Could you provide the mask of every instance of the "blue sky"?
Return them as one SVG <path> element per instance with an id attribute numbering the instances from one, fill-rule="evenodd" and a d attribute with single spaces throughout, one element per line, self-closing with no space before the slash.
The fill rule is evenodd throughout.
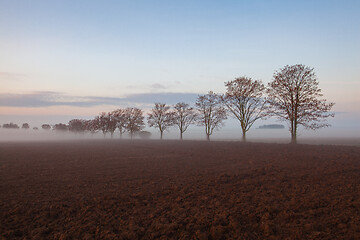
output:
<path id="1" fill-rule="evenodd" d="M 97 1 L 6 1 L 0 0 L 0 109 L 0 115 L 72 115 L 75 111 L 81 116 L 90 116 L 102 111 L 109 111 L 117 107 L 134 105 L 148 107 L 157 100 L 167 100 L 164 96 L 169 96 L 169 103 L 186 96 L 190 100 L 192 96 L 209 91 L 224 92 L 224 82 L 244 75 L 261 80 L 265 83 L 270 82 L 274 71 L 284 66 L 301 63 L 315 68 L 325 98 L 336 103 L 334 111 L 347 113 L 351 121 L 357 123 L 360 111 L 360 35 L 360 1 L 279 1 Z"/>

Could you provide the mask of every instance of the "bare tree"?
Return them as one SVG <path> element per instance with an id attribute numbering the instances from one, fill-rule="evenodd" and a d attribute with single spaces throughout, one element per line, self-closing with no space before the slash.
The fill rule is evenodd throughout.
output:
<path id="1" fill-rule="evenodd" d="M 126 128 L 126 122 L 125 109 L 117 109 L 112 112 L 112 115 L 114 119 L 116 122 L 116 126 L 119 130 L 120 136 L 121 139 L 124 132 L 125 134 Z"/>
<path id="2" fill-rule="evenodd" d="M 151 133 L 148 131 L 139 131 L 137 135 L 141 138 L 144 139 L 149 139 L 151 137 Z"/>
<path id="3" fill-rule="evenodd" d="M 95 119 L 90 120 L 86 120 L 85 123 L 85 129 L 89 131 L 90 131 L 91 135 L 95 134 L 100 128 L 98 119 L 97 118 L 96 116 Z"/>
<path id="4" fill-rule="evenodd" d="M 148 123 L 150 127 L 154 127 L 159 129 L 160 133 L 160 139 L 163 139 L 163 132 L 169 128 L 170 127 L 174 125 L 174 116 L 173 112 L 170 111 L 170 107 L 168 105 L 167 107 L 165 103 L 155 103 L 154 107 L 148 115 Z"/>
<path id="5" fill-rule="evenodd" d="M 261 81 L 257 80 L 253 80 L 247 77 L 241 77 L 231 81 L 225 82 L 226 89 L 226 93 L 221 97 L 223 103 L 233 115 L 233 116 L 239 120 L 241 126 L 242 132 L 242 139 L 245 143 L 246 139 L 246 133 L 252 126 L 257 119 L 265 118 L 267 114 L 266 109 L 266 102 L 264 98 L 264 92 L 265 88 Z"/>
<path id="6" fill-rule="evenodd" d="M 110 132 L 111 136 L 112 139 L 114 133 L 117 128 L 117 120 L 115 116 L 114 116 L 112 112 L 108 112 L 110 113 L 107 113 L 106 117 L 107 123 L 107 131 Z"/>
<path id="7" fill-rule="evenodd" d="M 77 133 L 84 132 L 86 129 L 86 121 L 81 119 L 73 119 L 69 121 L 68 124 L 69 131 L 71 131 Z"/>
<path id="8" fill-rule="evenodd" d="M 142 130 L 144 127 L 145 126 L 143 112 L 141 109 L 135 108 L 126 108 L 125 111 L 125 128 L 129 133 L 131 138 L 133 138 L 134 134 Z"/>
<path id="9" fill-rule="evenodd" d="M 205 126 L 205 131 L 208 142 L 212 134 L 215 129 L 219 129 L 223 125 L 223 121 L 227 118 L 226 113 L 226 109 L 222 106 L 220 98 L 218 95 L 211 91 L 209 91 L 208 94 L 203 95 L 199 95 L 196 102 L 196 107 L 199 113 L 199 117 L 198 122 L 200 125 Z"/>
<path id="10" fill-rule="evenodd" d="M 103 134 L 104 137 L 104 139 L 108 130 L 108 118 L 107 113 L 103 112 L 102 113 L 95 117 L 95 120 L 99 130 L 101 130 Z"/>
<path id="11" fill-rule="evenodd" d="M 308 129 L 316 130 L 317 129 L 330 126 L 330 125 L 326 123 L 326 118 L 335 116 L 329 112 L 335 103 L 327 103 L 325 99 L 318 99 L 323 96 L 323 95 L 318 87 L 318 82 L 313 68 L 299 64 L 291 66 L 288 65 L 274 73 L 273 80 L 269 85 L 267 90 L 268 100 L 271 106 L 271 113 L 275 116 L 290 123 L 291 141 L 292 143 L 296 143 L 298 126 L 301 125 Z"/>
<path id="12" fill-rule="evenodd" d="M 42 127 L 42 129 L 46 130 L 50 130 L 51 128 L 52 127 L 48 124 L 44 124 L 40 127 Z"/>
<path id="13" fill-rule="evenodd" d="M 63 132 L 68 130 L 68 126 L 67 125 L 62 123 L 57 123 L 59 124 L 55 124 L 53 127 L 53 130 L 58 131 L 63 131 Z"/>
<path id="14" fill-rule="evenodd" d="M 174 116 L 174 123 L 178 126 L 180 133 L 180 139 L 182 140 L 183 138 L 183 134 L 191 124 L 193 124 L 196 122 L 198 114 L 197 113 L 194 109 L 187 104 L 183 102 L 178 102 L 174 107 L 174 112 L 173 110 Z"/>
<path id="15" fill-rule="evenodd" d="M 3 124 L 3 128 L 12 129 L 19 129 L 19 126 L 18 125 L 11 122 L 12 123 L 7 124 Z"/>

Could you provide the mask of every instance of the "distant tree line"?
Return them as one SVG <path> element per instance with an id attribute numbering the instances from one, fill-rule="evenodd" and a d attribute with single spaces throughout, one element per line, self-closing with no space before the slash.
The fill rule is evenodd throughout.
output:
<path id="1" fill-rule="evenodd" d="M 281 129 L 285 128 L 285 126 L 281 124 L 268 124 L 270 125 L 265 125 L 259 126 L 259 129 Z"/>
<path id="2" fill-rule="evenodd" d="M 307 129 L 315 130 L 329 125 L 325 120 L 329 117 L 335 117 L 330 111 L 335 103 L 327 103 L 318 87 L 318 82 L 313 68 L 298 64 L 282 68 L 274 73 L 272 82 L 270 82 L 266 88 L 260 80 L 253 80 L 252 78 L 243 76 L 231 81 L 225 82 L 226 92 L 222 94 L 217 94 L 210 90 L 207 94 L 198 96 L 194 108 L 182 101 L 172 106 L 161 103 L 156 103 L 147 116 L 147 123 L 149 127 L 153 127 L 159 130 L 161 140 L 164 133 L 172 127 L 178 128 L 181 140 L 183 135 L 190 125 L 203 126 L 207 140 L 209 140 L 214 131 L 221 128 L 228 116 L 232 116 L 239 121 L 242 134 L 242 140 L 246 142 L 246 134 L 257 120 L 275 116 L 280 120 L 288 122 L 291 135 L 291 142 L 295 144 L 300 124 Z M 143 130 L 145 126 L 143 110 L 137 108 L 129 107 L 123 109 L 119 108 L 111 112 L 102 112 L 91 120 L 73 119 L 66 124 L 59 123 L 51 127 L 49 124 L 43 124 L 42 129 L 48 130 L 69 131 L 77 133 L 89 132 L 93 134 L 101 131 L 105 138 L 108 133 L 113 137 L 117 129 L 122 139 L 124 133 L 128 133 L 132 139 L 136 134 L 147 139 L 151 133 Z M 20 128 L 15 123 L 3 124 L 3 128 Z M 30 127 L 26 122 L 21 128 L 26 129 Z"/>

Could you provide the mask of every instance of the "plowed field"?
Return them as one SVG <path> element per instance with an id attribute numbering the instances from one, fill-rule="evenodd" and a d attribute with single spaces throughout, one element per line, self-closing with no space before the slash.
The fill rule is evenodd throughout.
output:
<path id="1" fill-rule="evenodd" d="M 70 141 L 64 142 L 0 143 L 0 239 L 360 239 L 360 147 L 340 146 L 271 144 L 234 142 L 113 140 L 89 141 L 80 142 Z"/>

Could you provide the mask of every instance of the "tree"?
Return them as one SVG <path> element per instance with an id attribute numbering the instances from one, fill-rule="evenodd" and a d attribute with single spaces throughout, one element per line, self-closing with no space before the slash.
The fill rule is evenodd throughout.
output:
<path id="1" fill-rule="evenodd" d="M 29 129 L 30 127 L 28 123 L 23 123 L 22 125 L 22 129 Z"/>
<path id="2" fill-rule="evenodd" d="M 126 108 L 125 111 L 125 128 L 129 133 L 131 138 L 133 138 L 134 134 L 142 130 L 144 127 L 145 126 L 144 121 L 143 111 L 141 109 L 135 108 Z"/>
<path id="3" fill-rule="evenodd" d="M 111 136 L 112 139 L 113 137 L 113 135 L 117 127 L 117 121 L 115 117 L 113 116 L 112 112 L 108 112 L 106 116 L 107 124 L 107 131 L 110 132 Z"/>
<path id="4" fill-rule="evenodd" d="M 199 113 L 198 121 L 199 125 L 205 126 L 205 131 L 208 142 L 212 134 L 215 129 L 219 129 L 223 125 L 223 121 L 227 118 L 226 113 L 226 109 L 222 105 L 219 96 L 213 92 L 209 90 L 208 94 L 203 95 L 199 95 L 196 102 L 196 107 Z"/>
<path id="5" fill-rule="evenodd" d="M 108 130 L 108 117 L 106 113 L 104 112 L 103 112 L 101 113 L 97 116 L 95 118 L 96 124 L 98 127 L 98 129 L 102 131 L 104 137 L 104 139 Z"/>
<path id="6" fill-rule="evenodd" d="M 271 114 L 282 120 L 288 121 L 290 125 L 289 129 L 291 133 L 291 142 L 296 144 L 298 126 L 301 125 L 308 129 L 316 130 L 317 129 L 330 126 L 330 125 L 326 123 L 326 118 L 335 116 L 329 112 L 335 103 L 327 103 L 325 99 L 320 99 L 323 95 L 318 87 L 319 83 L 318 82 L 313 68 L 299 64 L 297 65 L 287 66 L 274 73 L 273 80 L 269 85 L 267 90 L 268 100 L 271 106 Z"/>
<path id="7" fill-rule="evenodd" d="M 148 115 L 148 123 L 150 127 L 154 127 L 159 129 L 160 133 L 160 138 L 162 141 L 163 137 L 163 132 L 169 128 L 170 127 L 174 125 L 174 116 L 173 112 L 170 111 L 170 107 L 168 105 L 167 107 L 165 103 L 155 103 L 154 107 Z"/>
<path id="8" fill-rule="evenodd" d="M 98 127 L 103 133 L 105 139 L 105 137 L 107 132 L 110 132 L 111 136 L 112 139 L 113 137 L 113 135 L 116 129 L 116 121 L 112 114 L 113 113 L 108 112 L 108 113 L 103 112 L 95 118 L 95 121 L 94 126 Z"/>
<path id="9" fill-rule="evenodd" d="M 126 128 L 126 122 L 125 109 L 117 109 L 112 112 L 112 115 L 116 122 L 116 126 L 119 130 L 120 136 L 121 139 L 124 132 L 125 134 Z"/>
<path id="10" fill-rule="evenodd" d="M 11 122 L 12 123 L 7 124 L 3 124 L 3 128 L 12 129 L 19 129 L 19 126 L 18 125 Z"/>
<path id="11" fill-rule="evenodd" d="M 151 133 L 148 131 L 139 131 L 138 134 L 140 138 L 145 139 L 149 139 L 151 137 Z"/>
<path id="12" fill-rule="evenodd" d="M 246 133 L 252 126 L 256 120 L 266 117 L 266 102 L 264 98 L 264 92 L 265 88 L 261 81 L 257 80 L 253 80 L 247 77 L 241 77 L 231 81 L 225 82 L 226 89 L 226 93 L 221 97 L 222 101 L 227 108 L 239 121 L 241 126 L 242 132 L 242 139 L 245 143 L 246 139 Z"/>
<path id="13" fill-rule="evenodd" d="M 46 130 L 50 130 L 51 128 L 52 127 L 48 124 L 44 124 L 40 127 L 42 127 L 42 129 Z"/>
<path id="14" fill-rule="evenodd" d="M 86 120 L 85 123 L 85 128 L 88 132 L 89 130 L 92 136 L 94 134 L 100 129 L 99 124 L 97 117 L 95 117 L 95 119 L 90 120 Z"/>
<path id="15" fill-rule="evenodd" d="M 76 133 L 83 132 L 86 130 L 86 121 L 81 119 L 73 119 L 68 122 L 68 129 L 71 131 Z"/>
<path id="16" fill-rule="evenodd" d="M 53 126 L 53 130 L 60 131 L 66 131 L 68 130 L 68 126 L 67 125 L 62 123 L 57 123 L 59 124 L 56 124 Z"/>
<path id="17" fill-rule="evenodd" d="M 190 125 L 195 123 L 197 119 L 198 114 L 197 113 L 194 109 L 187 104 L 183 102 L 178 102 L 174 107 L 173 115 L 174 119 L 174 124 L 178 126 L 180 133 L 180 137 L 181 141 L 183 138 L 183 134 L 187 129 Z"/>

